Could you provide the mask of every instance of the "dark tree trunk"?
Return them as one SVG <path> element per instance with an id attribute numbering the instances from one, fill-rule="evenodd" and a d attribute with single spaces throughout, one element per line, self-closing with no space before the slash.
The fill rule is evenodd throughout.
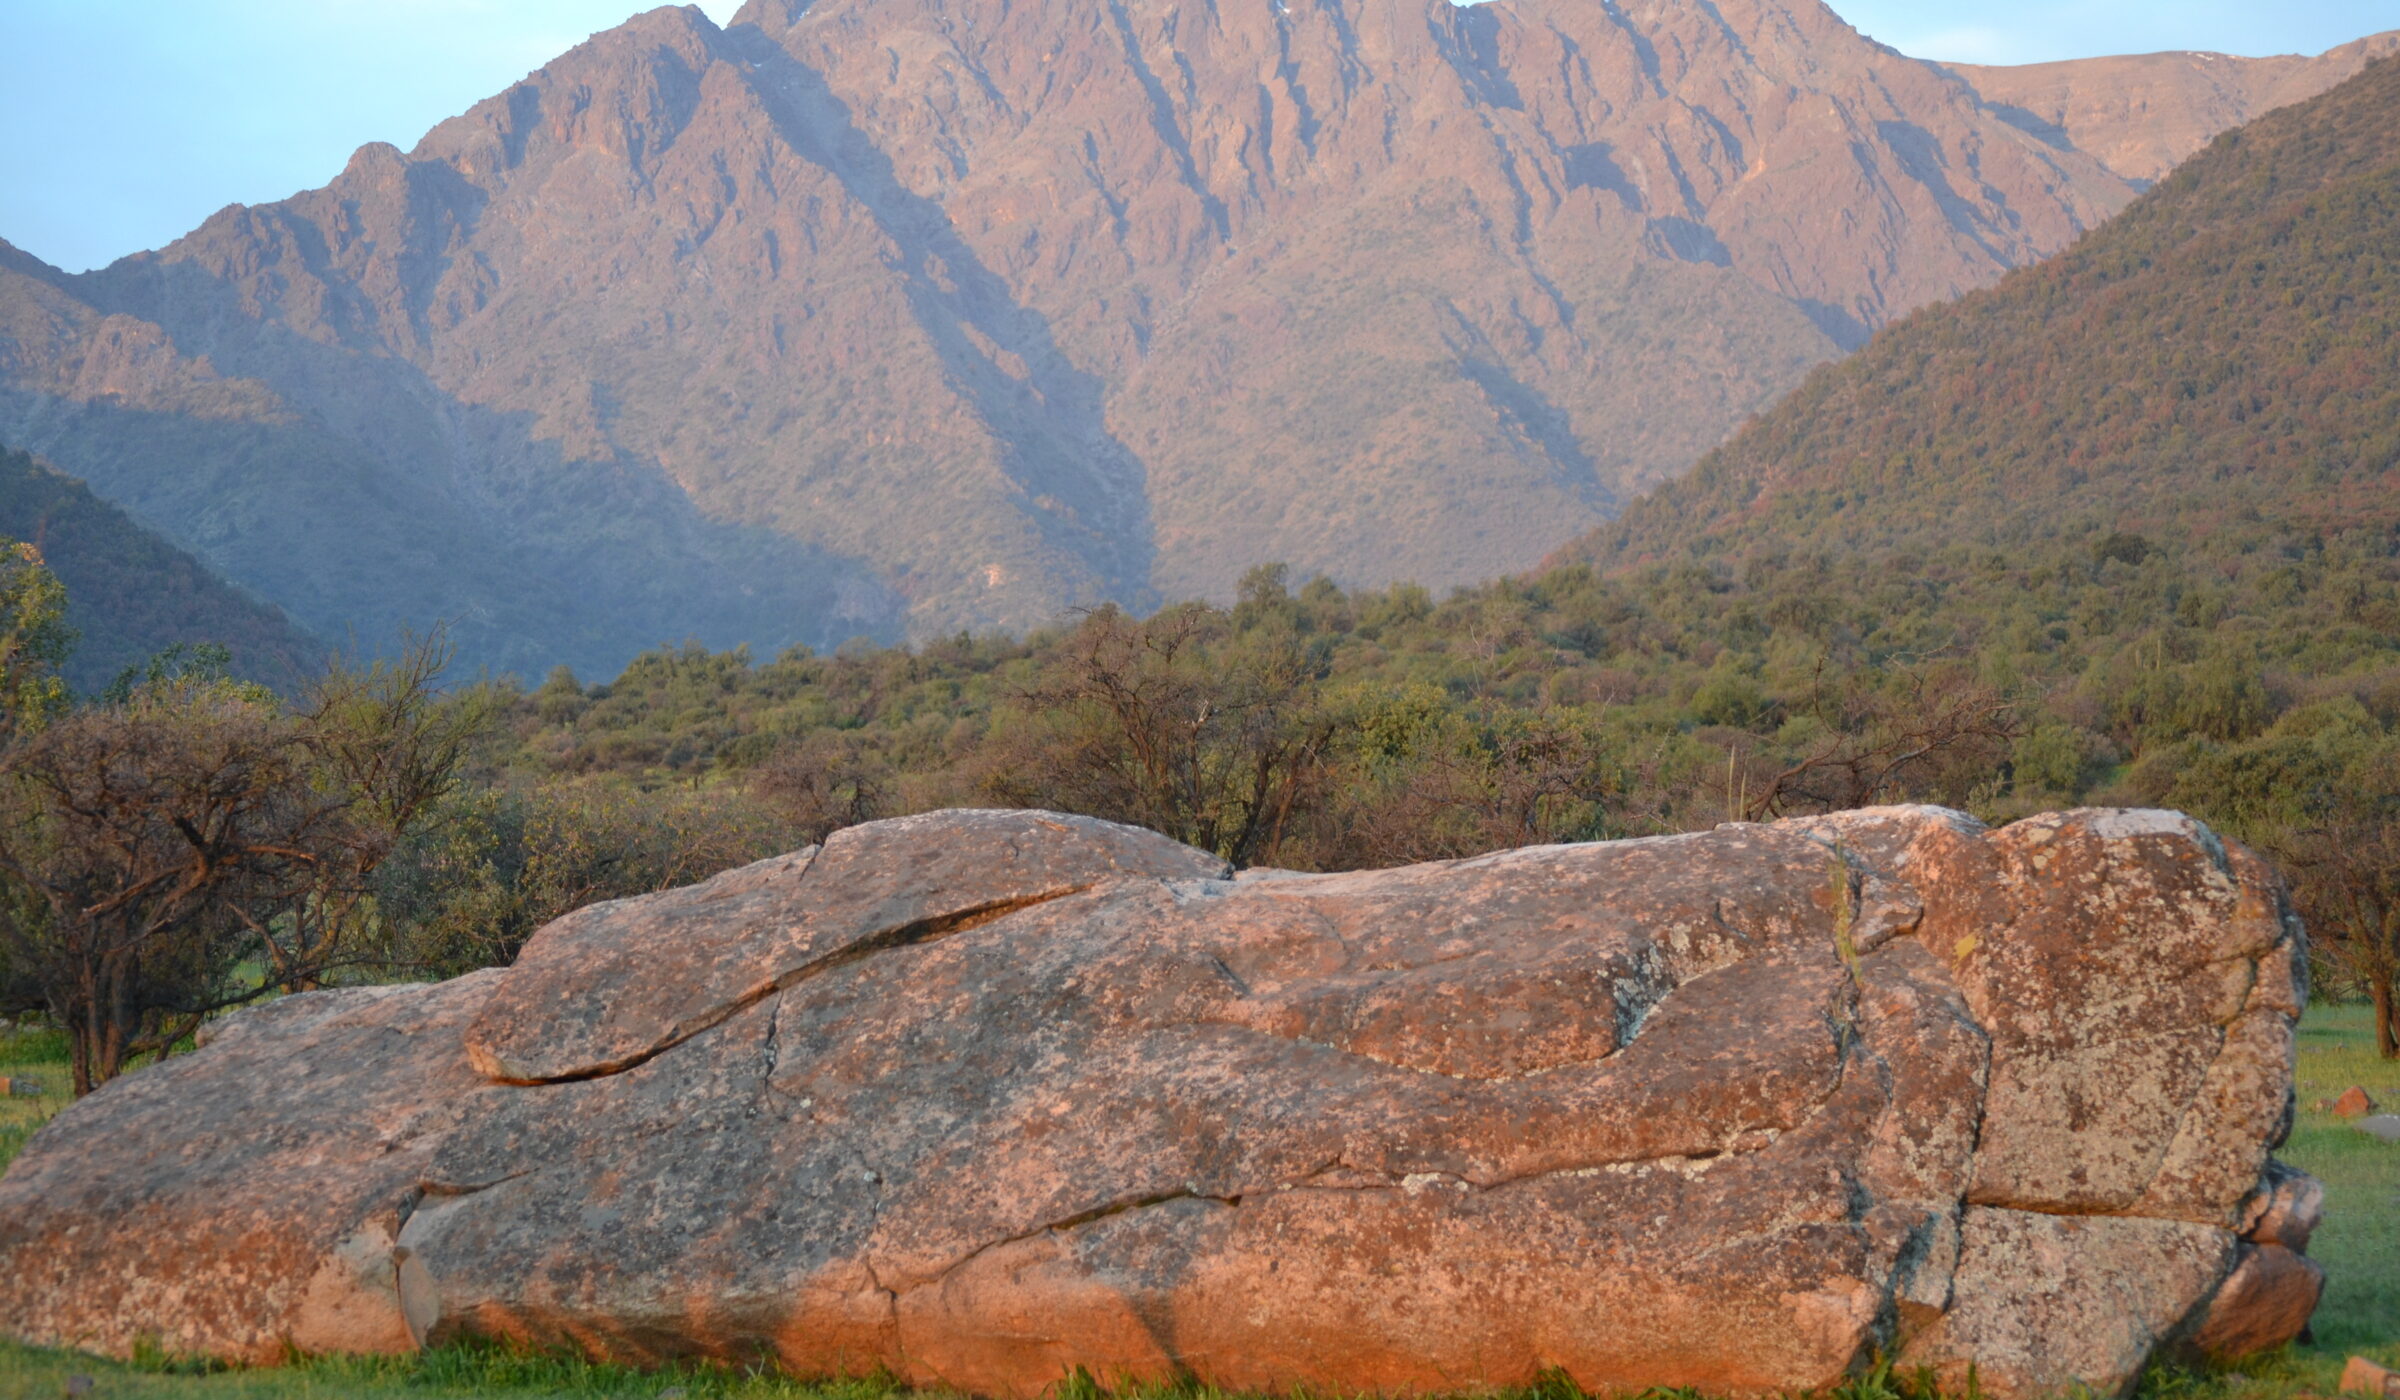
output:
<path id="1" fill-rule="evenodd" d="M 77 1098 L 86 1096 L 122 1071 L 121 1055 L 115 1052 L 115 1042 L 119 1039 L 99 1016 L 91 1016 L 67 1021 L 73 1095 Z"/>

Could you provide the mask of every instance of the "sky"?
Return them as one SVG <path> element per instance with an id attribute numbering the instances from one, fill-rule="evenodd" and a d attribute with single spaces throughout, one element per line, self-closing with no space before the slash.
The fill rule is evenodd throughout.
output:
<path id="1" fill-rule="evenodd" d="M 172 241 L 227 204 L 269 202 L 330 181 L 360 144 L 381 139 L 407 150 L 432 125 L 499 91 L 590 33 L 623 21 L 640 0 L 0 0 L 0 237 L 73 272 Z M 1830 0 L 1849 22 L 1900 51 L 1941 61 L 2011 63 L 2179 48 L 2250 54 L 2313 52 L 2400 25 L 2400 0 Z M 702 8 L 723 23 L 739 0 L 702 0 Z"/>

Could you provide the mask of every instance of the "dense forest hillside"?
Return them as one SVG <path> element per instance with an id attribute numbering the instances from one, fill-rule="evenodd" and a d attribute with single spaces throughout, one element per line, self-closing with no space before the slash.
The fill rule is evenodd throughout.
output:
<path id="1" fill-rule="evenodd" d="M 200 561 L 149 531 L 71 477 L 55 472 L 26 453 L 0 446 L 0 537 L 33 545 L 69 592 L 68 620 L 79 639 L 63 675 L 72 688 L 86 693 L 105 688 L 121 673 L 176 645 L 213 644 L 227 648 L 232 673 L 283 688 L 315 669 L 325 653 L 321 643 L 293 625 L 279 610 L 228 584 Z"/>
<path id="2" fill-rule="evenodd" d="M 2139 183 L 1959 74 L 1871 43 L 1817 0 L 1526 1 L 1461 7 L 1444 0 L 1033 0 L 992 25 L 985 0 L 756 0 L 722 28 L 694 7 L 659 8 L 591 39 L 403 151 L 372 144 L 322 190 L 222 212 L 172 246 L 72 277 L 0 246 L 0 437 L 37 450 L 324 635 L 449 620 L 468 660 L 537 675 L 556 661 L 605 672 L 663 637 L 780 647 L 1050 623 L 1075 606 L 1229 596 L 1243 568 L 1274 558 L 1355 586 L 1470 583 L 1533 566 L 1889 320 L 2056 252 L 2130 201 Z M 2178 155 L 2249 108 L 2208 100 L 2151 144 Z"/>
<path id="3" fill-rule="evenodd" d="M 1887 553 L 1903 561 L 1946 546 L 2049 547 L 2123 531 L 2182 542 L 2231 569 L 2272 556 L 2279 542 L 2334 530 L 2391 532 L 2400 526 L 2400 61 L 2383 61 L 2331 93 L 2223 137 L 2121 216 L 2058 259 L 1894 326 L 1854 360 L 1824 370 L 1682 480 L 1638 504 L 1571 555 L 1614 568 L 1642 562 L 1821 551 Z"/>

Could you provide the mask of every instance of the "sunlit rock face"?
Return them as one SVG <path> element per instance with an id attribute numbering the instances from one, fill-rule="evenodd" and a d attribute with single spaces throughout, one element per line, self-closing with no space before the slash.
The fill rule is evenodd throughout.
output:
<path id="1" fill-rule="evenodd" d="M 2359 74 L 2370 62 L 2400 54 L 2400 30 L 2366 37 L 2315 56 L 2242 57 L 2191 51 L 2104 57 L 2015 66 L 1952 65 L 2003 118 L 2060 146 L 2072 146 L 2098 159 L 2114 173 L 2145 186 L 2158 181 L 2217 136 L 2271 111 L 2310 99 Z"/>
<path id="2" fill-rule="evenodd" d="M 2162 1345 L 2237 1353 L 2286 1341 L 2304 1324 L 2321 1279 L 2303 1255 L 2323 1193 L 2267 1156 L 2288 1122 L 2303 939 L 2269 870 L 2182 816 L 2084 811 L 1990 831 L 1951 811 L 1899 808 L 1359 874 L 1228 873 L 1214 858 L 1136 829 L 1044 813 L 950 812 L 847 829 L 814 848 L 670 893 L 587 908 L 544 929 L 516 966 L 439 985 L 310 993 L 237 1018 L 199 1051 L 110 1085 L 47 1126 L 0 1184 L 0 1324 L 21 1340 L 123 1353 L 139 1343 L 250 1360 L 499 1336 L 630 1361 L 765 1357 L 804 1375 L 888 1368 L 910 1381 L 1027 1398 L 1069 1374 L 1408 1395 L 1524 1383 L 1557 1368 L 1594 1393 L 1673 1385 L 1752 1395 L 1823 1387 L 1883 1354 L 2016 1398 L 2078 1384 L 2120 1392 Z"/>
<path id="3" fill-rule="evenodd" d="M 0 440 L 40 452 L 329 638 L 451 619 L 466 661 L 536 675 L 558 661 L 606 674 L 664 636 L 761 647 L 1050 622 L 1077 605 L 1229 594 L 1241 571 L 1274 560 L 1351 585 L 1472 583 L 1537 564 L 1889 320 L 2058 251 L 2125 205 L 2139 184 L 2060 132 L 2158 152 L 2200 142 L 2237 107 L 2203 102 L 2151 132 L 2132 117 L 2088 118 L 2080 68 L 2001 104 L 1961 73 L 1874 45 L 1813 0 L 1015 0 L 759 0 L 723 29 L 695 9 L 658 9 L 601 34 L 402 150 L 369 145 L 321 190 L 221 213 L 170 247 L 72 278 L 0 247 Z"/>

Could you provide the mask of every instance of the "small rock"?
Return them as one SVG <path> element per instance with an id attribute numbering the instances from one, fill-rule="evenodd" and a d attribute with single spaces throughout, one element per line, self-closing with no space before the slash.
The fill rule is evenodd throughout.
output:
<path id="1" fill-rule="evenodd" d="M 2241 1236 L 2259 1245 L 2277 1245 L 2304 1255 L 2314 1230 L 2322 1222 L 2325 1196 L 2323 1185 L 2313 1177 L 2272 1158 L 2268 1161 L 2260 1188 L 2248 1205 Z"/>
<path id="2" fill-rule="evenodd" d="M 2351 1356 L 2341 1378 L 2340 1388 L 2341 1394 L 2375 1397 L 2400 1397 L 2400 1373 L 2381 1366 L 2362 1356 Z"/>
<path id="3" fill-rule="evenodd" d="M 2352 1126 L 2386 1142 L 2400 1143 L 2400 1115 L 2381 1114 L 2357 1120 Z"/>
<path id="4" fill-rule="evenodd" d="M 657 1400 L 686 1400 L 687 1393 L 684 1387 L 676 1386 L 667 1388 L 658 1393 Z"/>
<path id="5" fill-rule="evenodd" d="M 85 1396 L 93 1394 L 97 1384 L 92 1376 L 76 1374 L 67 1377 L 65 1383 L 65 1394 L 69 1396 Z"/>
<path id="6" fill-rule="evenodd" d="M 2200 1352 L 2222 1362 L 2260 1354 L 2286 1343 L 2304 1327 L 2321 1298 L 2325 1275 L 2320 1265 L 2280 1245 L 2244 1246 L 2235 1269 L 2222 1285 L 2192 1340 Z"/>
<path id="7" fill-rule="evenodd" d="M 6 1080 L 6 1089 L 8 1097 L 27 1098 L 41 1098 L 47 1091 L 41 1080 L 27 1077 L 13 1077 Z"/>
<path id="8" fill-rule="evenodd" d="M 2336 1116 L 2348 1119 L 2358 1119 L 2374 1113 L 2378 1105 L 2361 1086 L 2353 1085 L 2334 1101 L 2332 1111 Z"/>

